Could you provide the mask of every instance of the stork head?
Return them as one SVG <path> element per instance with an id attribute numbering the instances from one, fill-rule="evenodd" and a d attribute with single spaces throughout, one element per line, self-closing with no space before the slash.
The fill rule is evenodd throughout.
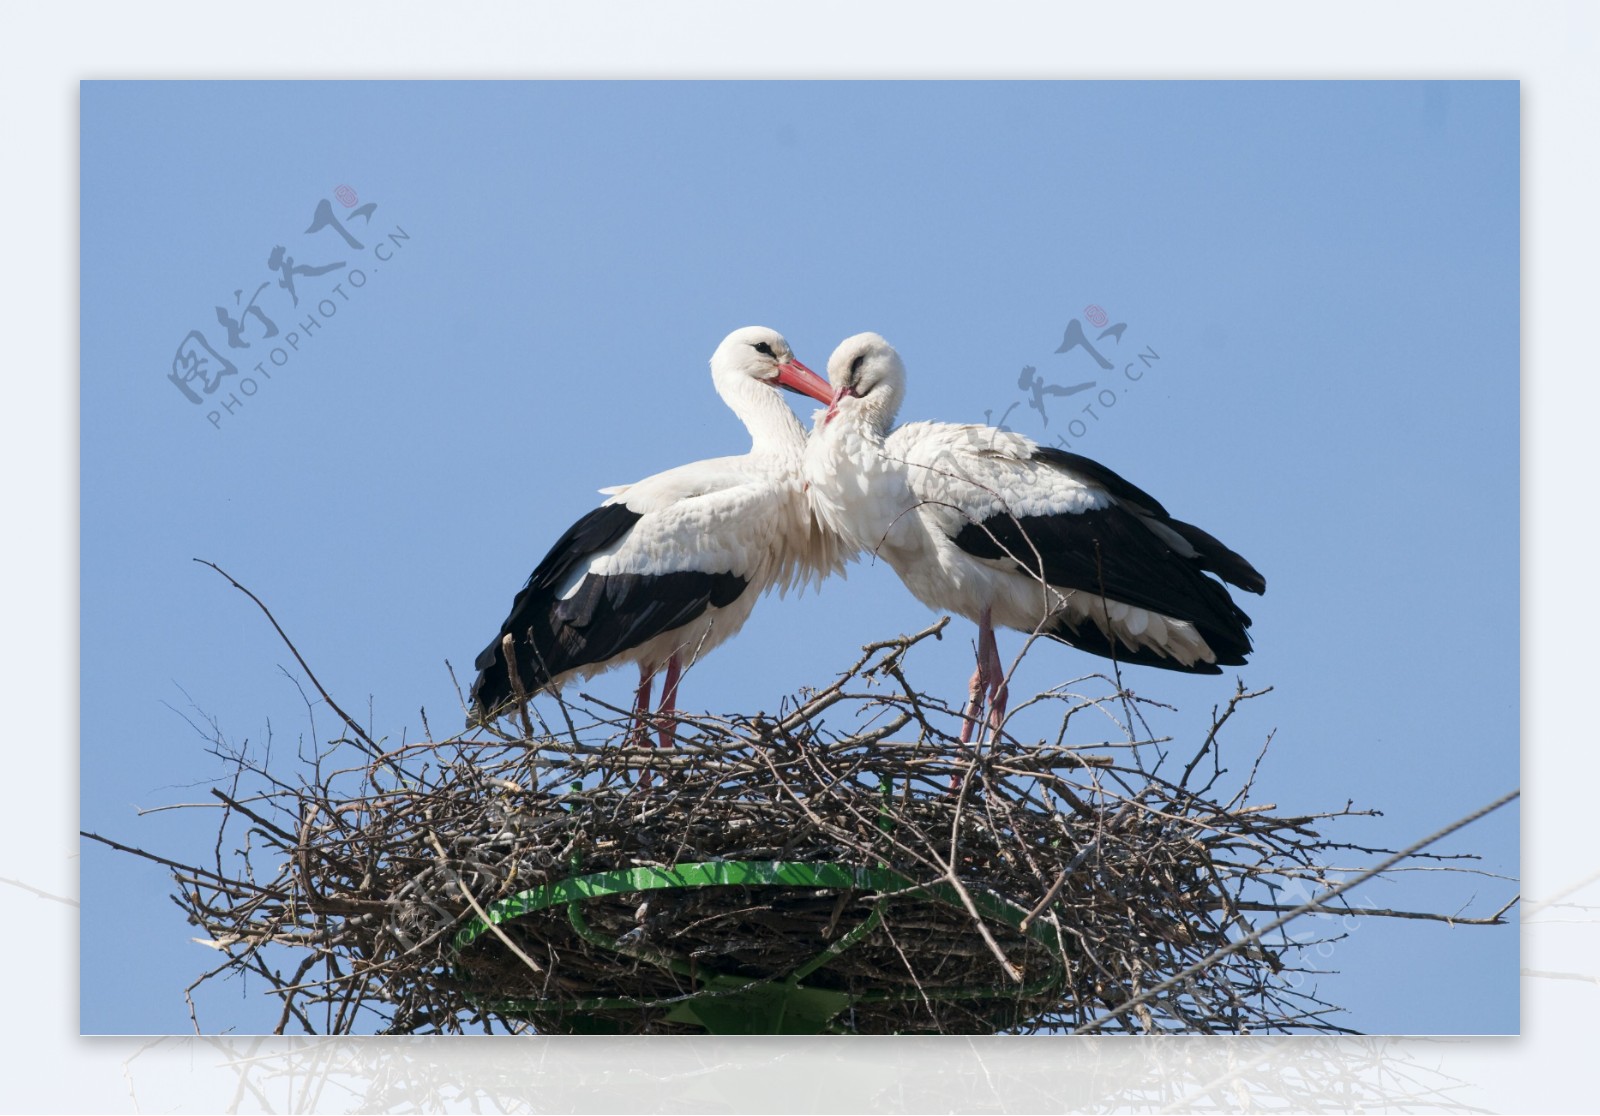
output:
<path id="1" fill-rule="evenodd" d="M 831 402 L 832 392 L 826 381 L 796 359 L 786 339 L 774 330 L 759 326 L 749 326 L 734 331 L 725 338 L 714 353 L 711 362 L 714 379 L 720 383 L 745 377 L 776 387 L 806 395 L 823 403 Z"/>
<path id="2" fill-rule="evenodd" d="M 828 363 L 828 374 L 834 393 L 823 423 L 828 423 L 841 416 L 850 420 L 867 424 L 881 432 L 892 424 L 902 401 L 905 387 L 905 367 L 896 350 L 880 335 L 869 331 L 845 339 L 834 351 Z"/>

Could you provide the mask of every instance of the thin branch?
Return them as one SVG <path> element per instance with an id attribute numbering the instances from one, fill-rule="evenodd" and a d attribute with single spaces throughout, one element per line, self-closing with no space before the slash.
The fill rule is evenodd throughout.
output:
<path id="1" fill-rule="evenodd" d="M 194 561 L 213 569 L 226 579 L 233 587 L 246 595 L 262 611 L 324 700 L 356 735 L 362 741 L 375 750 L 380 750 L 378 745 L 333 699 L 319 681 L 297 648 L 265 604 L 253 593 L 216 564 L 208 560 L 195 558 Z"/>

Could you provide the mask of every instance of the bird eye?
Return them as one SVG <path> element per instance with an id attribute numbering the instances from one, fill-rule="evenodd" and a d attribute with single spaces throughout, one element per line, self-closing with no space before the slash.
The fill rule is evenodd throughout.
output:
<path id="1" fill-rule="evenodd" d="M 852 374 L 858 374 L 864 361 L 866 353 L 861 353 L 853 361 L 850 368 Z"/>
<path id="2" fill-rule="evenodd" d="M 774 351 L 768 342 L 762 342 L 754 345 L 755 350 L 760 353 L 769 357 L 775 356 Z"/>

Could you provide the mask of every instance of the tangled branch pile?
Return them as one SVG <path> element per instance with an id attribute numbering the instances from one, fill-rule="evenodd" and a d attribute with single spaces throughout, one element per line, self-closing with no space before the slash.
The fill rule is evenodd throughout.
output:
<path id="1" fill-rule="evenodd" d="M 1322 838 L 1311 826 L 1352 810 L 1287 817 L 1250 802 L 1250 780 L 1222 801 L 1219 729 L 1251 694 L 1239 689 L 1178 773 L 1172 743 L 1150 739 L 1136 697 L 1120 689 L 1098 698 L 1051 692 L 1064 709 L 1055 742 L 1002 740 L 963 750 L 948 734 L 958 718 L 907 680 L 905 656 L 942 627 L 872 646 L 835 683 L 764 718 L 681 716 L 675 750 L 639 746 L 625 712 L 592 700 L 556 705 L 559 725 L 528 719 L 523 734 L 486 731 L 384 749 L 346 716 L 347 735 L 303 760 L 291 779 L 242 753 L 229 788 L 212 790 L 223 815 L 211 864 L 168 864 L 181 908 L 225 959 L 195 984 L 230 973 L 256 974 L 283 1003 L 278 1031 L 349 1032 L 811 1030 L 974 1033 L 1070 1028 L 1182 1032 L 1339 1031 L 1325 1016 L 1334 1009 L 1287 979 L 1303 963 L 1295 942 L 1245 943 L 1251 913 L 1290 910 L 1275 897 L 1324 886 L 1328 853 L 1356 847 Z M 1122 735 L 1070 745 L 1092 710 Z M 1146 1003 L 1127 1001 L 1178 974 L 1184 979 Z M 854 711 L 852 730 L 831 729 L 827 714 Z"/>

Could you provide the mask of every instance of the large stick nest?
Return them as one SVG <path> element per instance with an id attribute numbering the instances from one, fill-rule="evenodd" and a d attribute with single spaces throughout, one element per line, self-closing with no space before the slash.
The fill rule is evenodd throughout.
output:
<path id="1" fill-rule="evenodd" d="M 1328 1005 L 1296 984 L 1306 939 L 1244 944 L 1252 914 L 1287 911 L 1282 889 L 1304 896 L 1328 883 L 1327 854 L 1359 846 L 1323 839 L 1311 826 L 1354 810 L 1285 816 L 1249 801 L 1255 772 L 1224 796 L 1219 730 L 1251 694 L 1241 687 L 1187 751 L 1149 736 L 1137 697 L 1112 684 L 1097 698 L 1060 690 L 1039 696 L 1063 709 L 1055 741 L 1000 739 L 964 749 L 950 736 L 960 719 L 906 679 L 906 654 L 942 627 L 872 646 L 833 684 L 761 717 L 680 716 L 672 751 L 645 746 L 624 711 L 593 700 L 538 699 L 513 733 L 492 729 L 391 747 L 375 741 L 328 698 L 350 731 L 284 771 L 235 749 L 231 785 L 213 791 L 223 814 L 212 864 L 171 862 L 179 904 L 225 959 L 197 982 L 236 972 L 262 976 L 283 1004 L 278 1027 L 315 1033 L 598 1030 L 634 1033 L 742 1029 L 979 1033 L 1071 1028 L 1183 1032 L 1336 1031 Z M 651 868 L 573 902 L 572 879 Z M 853 875 L 829 887 L 771 866 L 773 862 Z M 1183 978 L 1146 1002 L 1127 1002 L 1175 975 Z M 638 890 L 640 878 L 682 885 Z"/>

